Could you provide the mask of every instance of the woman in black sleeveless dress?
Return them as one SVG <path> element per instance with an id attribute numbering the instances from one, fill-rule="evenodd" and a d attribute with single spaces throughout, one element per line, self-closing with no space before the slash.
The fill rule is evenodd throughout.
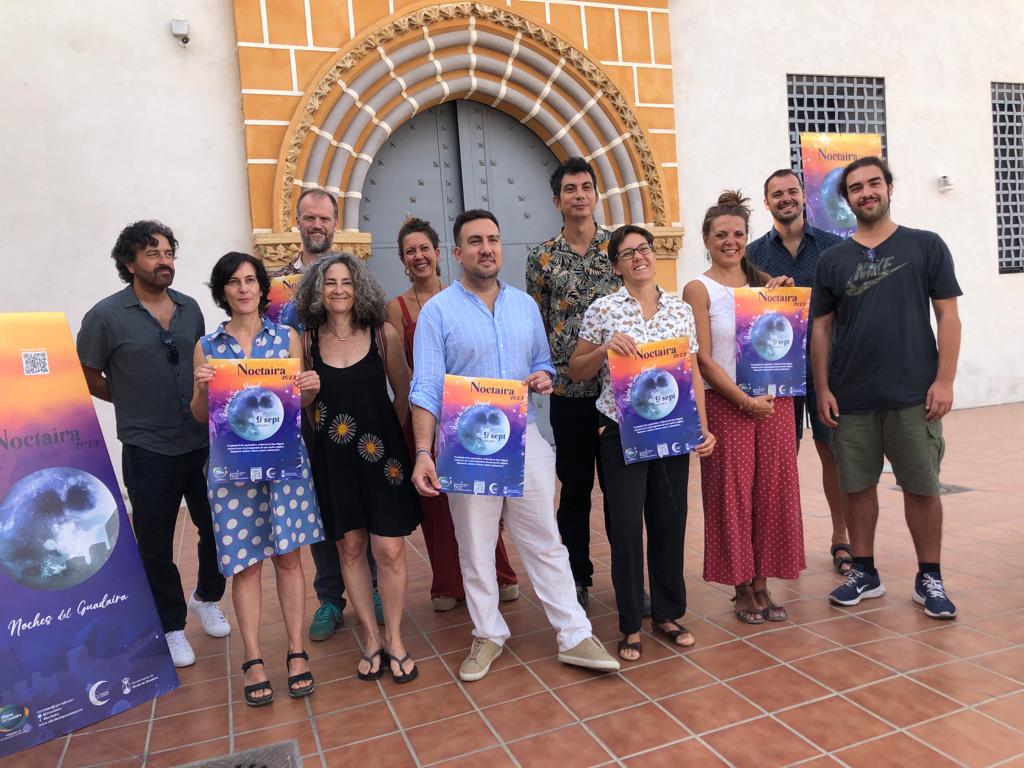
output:
<path id="1" fill-rule="evenodd" d="M 295 293 L 296 310 L 306 331 L 304 342 L 309 364 L 321 376 L 321 389 L 309 413 L 314 435 L 310 452 L 313 477 L 326 535 L 338 542 L 344 579 L 350 600 L 365 630 L 364 655 L 358 666 L 359 678 L 377 680 L 388 665 L 396 682 L 410 682 L 419 672 L 402 645 L 400 625 L 407 583 L 405 539 L 423 520 L 419 498 L 409 479 L 411 466 L 400 420 L 408 413 L 409 375 L 398 332 L 384 320 L 384 294 L 362 262 L 351 254 L 333 254 L 320 259 L 306 274 Z M 378 567 L 378 580 L 385 616 L 384 638 L 374 618 L 367 550 L 370 539 Z M 395 400 L 387 393 L 390 384 Z"/>

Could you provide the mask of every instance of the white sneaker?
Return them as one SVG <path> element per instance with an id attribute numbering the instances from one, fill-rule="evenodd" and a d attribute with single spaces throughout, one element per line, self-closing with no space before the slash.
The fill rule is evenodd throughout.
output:
<path id="1" fill-rule="evenodd" d="M 194 591 L 188 602 L 188 607 L 199 615 L 204 631 L 209 635 L 216 638 L 226 637 L 230 634 L 231 628 L 217 602 L 207 602 L 199 600 Z"/>
<path id="2" fill-rule="evenodd" d="M 196 663 L 196 657 L 192 648 L 185 635 L 183 630 L 179 630 L 166 633 L 166 641 L 173 663 L 175 667 L 186 667 Z"/>

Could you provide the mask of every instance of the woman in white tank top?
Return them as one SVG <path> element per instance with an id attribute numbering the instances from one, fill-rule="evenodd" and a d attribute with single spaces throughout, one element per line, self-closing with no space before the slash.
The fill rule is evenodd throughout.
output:
<path id="1" fill-rule="evenodd" d="M 708 427 L 716 435 L 719 448 L 710 456 L 701 460 L 702 493 L 705 521 L 705 580 L 735 586 L 735 613 L 740 622 L 757 624 L 788 619 L 787 609 L 773 602 L 767 587 L 767 578 L 795 579 L 805 566 L 792 398 L 747 395 L 735 384 L 736 346 L 734 291 L 736 287 L 793 285 L 792 277 L 770 278 L 752 266 L 745 257 L 750 212 L 739 192 L 724 192 L 705 215 L 702 231 L 712 265 L 705 273 L 686 285 L 683 298 L 691 305 L 697 330 L 699 365 L 704 376 Z"/>

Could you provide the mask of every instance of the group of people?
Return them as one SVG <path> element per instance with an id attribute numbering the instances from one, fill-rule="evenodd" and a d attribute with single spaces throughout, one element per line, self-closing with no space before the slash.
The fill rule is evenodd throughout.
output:
<path id="1" fill-rule="evenodd" d="M 654 237 L 641 226 L 627 225 L 610 232 L 596 223 L 597 176 L 584 158 L 568 158 L 551 176 L 553 203 L 564 219 L 562 231 L 529 253 L 525 293 L 503 281 L 500 224 L 492 212 L 475 208 L 456 217 L 452 232 L 462 276 L 447 287 L 441 282 L 439 236 L 428 222 L 410 217 L 398 234 L 399 255 L 412 285 L 389 302 L 363 261 L 331 250 L 338 215 L 336 199 L 321 189 L 305 190 L 296 205 L 303 252 L 282 272 L 299 276 L 288 326 L 267 317 L 271 280 L 261 261 L 245 253 L 227 253 L 215 263 L 209 282 L 213 300 L 229 317 L 209 334 L 196 301 L 172 289 L 177 242 L 169 227 L 147 220 L 125 227 L 111 253 L 126 287 L 89 310 L 78 336 L 78 352 L 93 396 L 113 402 L 136 538 L 174 663 L 185 667 L 196 658 L 183 632 L 189 608 L 213 637 L 231 632 L 219 605 L 228 576 L 244 651 L 245 701 L 257 707 L 274 699 L 259 643 L 261 562 L 272 558 L 287 638 L 288 695 L 307 696 L 316 688 L 302 637 L 306 588 L 299 551 L 312 548 L 320 604 L 306 635 L 324 641 L 342 624 L 346 596 L 364 629 L 357 677 L 410 682 L 419 674 L 400 633 L 407 585 L 405 538 L 421 524 L 433 572 L 433 609 L 448 611 L 464 600 L 473 625 L 473 644 L 458 673 L 466 682 L 484 678 L 511 634 L 498 603 L 520 596 L 501 533 L 508 532 L 556 636 L 560 661 L 605 672 L 642 657 L 642 616 L 671 643 L 689 647 L 683 562 L 689 457 L 686 453 L 628 464 L 623 456 L 607 354 L 634 355 L 639 344 L 686 337 L 702 440 L 698 443 L 705 536 L 704 579 L 733 587 L 736 620 L 753 624 L 789 618 L 768 590 L 768 578 L 794 579 L 806 567 L 796 455 L 807 411 L 833 521 L 832 558 L 844 580 L 828 599 L 849 606 L 886 592 L 872 558 L 879 475 L 886 455 L 901 487 L 920 566 L 912 595 L 930 617 L 955 617 L 940 572 L 941 514 L 938 473 L 943 450 L 941 419 L 950 408 L 959 344 L 958 287 L 950 253 L 938 235 L 895 225 L 888 211 L 894 180 L 884 160 L 864 157 L 846 168 L 839 187 L 859 222 L 853 238 L 843 241 L 804 222 L 802 183 L 790 169 L 770 174 L 763 191 L 774 229 L 748 245 L 750 207 L 739 192 L 725 192 L 706 212 L 701 229 L 710 265 L 677 296 L 657 285 Z M 302 361 L 295 383 L 303 406 L 301 478 L 223 483 L 205 477 L 211 359 L 288 357 Z M 539 435 L 532 406 L 527 415 L 524 494 L 510 497 L 442 493 L 433 455 L 445 374 L 519 380 L 537 395 L 549 395 L 555 450 Z M 747 395 L 736 383 L 735 287 L 813 286 L 806 398 Z M 595 475 L 602 489 L 620 636 L 616 660 L 595 637 L 586 613 L 594 570 L 590 557 L 590 501 Z M 174 527 L 183 496 L 198 532 L 198 584 L 187 602 L 173 556 Z M 644 526 L 650 595 L 644 588 Z M 938 342 L 929 322 L 934 308 Z"/>

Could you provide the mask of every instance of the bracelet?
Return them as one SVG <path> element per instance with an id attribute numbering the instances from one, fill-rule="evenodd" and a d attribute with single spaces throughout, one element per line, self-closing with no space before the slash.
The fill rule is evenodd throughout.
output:
<path id="1" fill-rule="evenodd" d="M 418 448 L 415 452 L 415 458 L 422 454 L 425 454 L 432 457 L 432 451 L 427 448 Z"/>

